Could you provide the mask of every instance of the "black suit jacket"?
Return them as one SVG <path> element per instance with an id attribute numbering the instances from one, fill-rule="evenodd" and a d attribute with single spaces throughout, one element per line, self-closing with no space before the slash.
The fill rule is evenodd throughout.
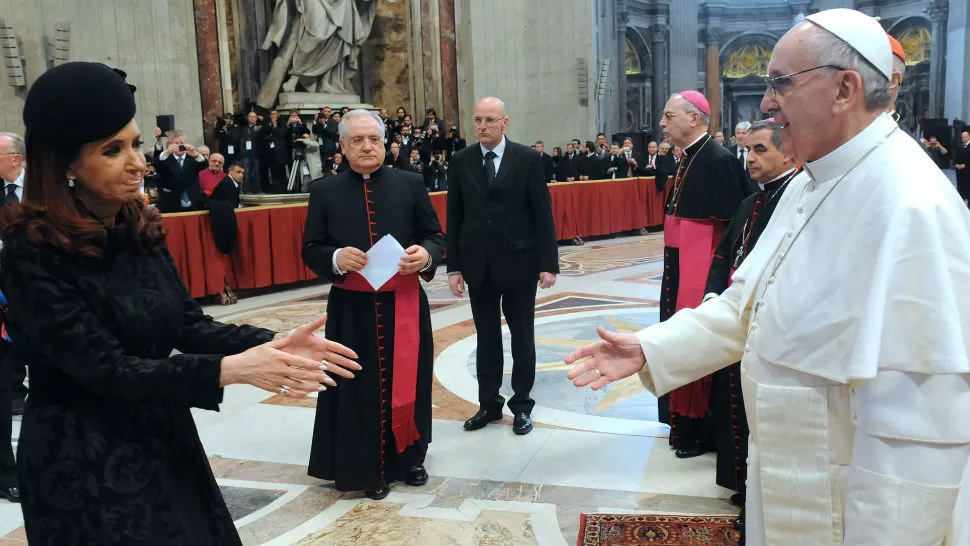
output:
<path id="1" fill-rule="evenodd" d="M 555 180 L 555 163 L 552 157 L 544 152 L 539 154 L 542 166 L 543 167 L 544 181 L 549 182 Z"/>
<path id="2" fill-rule="evenodd" d="M 235 209 L 240 205 L 240 190 L 231 178 L 227 175 L 213 190 L 208 200 L 208 204 L 214 241 L 218 250 L 224 254 L 229 254 L 235 249 L 238 227 Z"/>
<path id="3" fill-rule="evenodd" d="M 155 160 L 155 167 L 158 175 L 159 199 L 159 209 L 162 213 L 181 212 L 188 210 L 202 210 L 205 206 L 205 197 L 200 185 L 198 174 L 207 167 L 207 162 L 185 155 L 181 168 L 178 161 L 174 155 L 170 155 L 164 160 Z M 181 200 L 183 193 L 187 193 L 192 204 L 189 209 L 182 209 Z"/>
<path id="4" fill-rule="evenodd" d="M 617 156 L 609 155 L 606 165 L 606 178 L 615 179 L 626 178 L 627 176 L 628 163 L 624 154 Z M 616 169 L 612 171 L 609 169 Z"/>
<path id="5" fill-rule="evenodd" d="M 970 145 L 965 145 L 960 142 L 952 151 L 954 165 L 961 164 L 966 165 L 965 169 L 955 169 L 957 180 L 962 183 L 970 183 Z"/>
<path id="6" fill-rule="evenodd" d="M 461 272 L 470 286 L 481 285 L 487 277 L 502 288 L 536 282 L 540 272 L 559 273 L 558 249 L 549 192 L 541 156 L 528 147 L 506 140 L 506 147 L 495 181 L 491 186 L 487 183 L 481 146 L 476 144 L 454 154 L 448 172 L 447 260 L 449 272 Z"/>
<path id="7" fill-rule="evenodd" d="M 677 170 L 678 166 L 670 152 L 664 155 L 658 155 L 656 162 L 658 167 L 655 182 L 658 191 L 663 191 L 668 181 L 672 182 Z"/>

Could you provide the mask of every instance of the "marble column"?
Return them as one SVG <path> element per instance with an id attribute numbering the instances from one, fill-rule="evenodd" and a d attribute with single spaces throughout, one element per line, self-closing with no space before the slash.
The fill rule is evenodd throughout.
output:
<path id="1" fill-rule="evenodd" d="M 415 106 L 414 124 L 422 123 L 427 108 L 434 108 L 440 111 L 441 105 L 441 74 L 439 24 L 439 9 L 438 0 L 420 0 L 421 26 L 420 31 L 423 74 L 424 106 Z"/>
<path id="2" fill-rule="evenodd" d="M 457 66 L 455 0 L 439 0 L 439 18 L 441 69 L 442 103 L 439 109 L 439 116 L 449 124 L 458 124 L 459 116 L 458 77 Z"/>
<path id="3" fill-rule="evenodd" d="M 618 64 L 616 72 L 618 119 L 619 124 L 615 129 L 619 131 L 626 131 L 628 103 L 627 96 L 626 65 L 626 31 L 629 21 L 629 14 L 625 0 L 617 0 L 616 43 Z"/>
<path id="4" fill-rule="evenodd" d="M 959 119 L 970 123 L 970 64 L 970 3 L 962 2 L 952 2 L 948 16 L 947 49 L 946 73 L 947 71 L 946 92 L 944 103 L 944 116 L 950 120 Z"/>
<path id="5" fill-rule="evenodd" d="M 709 28 L 706 33 L 707 43 L 707 47 L 706 51 L 707 55 L 705 89 L 707 98 L 710 104 L 711 114 L 710 131 L 713 133 L 722 129 L 721 124 L 721 112 L 720 73 L 719 58 L 720 54 L 719 45 L 719 36 L 717 31 Z"/>
<path id="6" fill-rule="evenodd" d="M 400 105 L 409 110 L 411 101 L 408 24 L 407 26 L 408 8 L 406 1 L 390 1 L 380 0 L 378 4 L 374 24 L 364 48 L 369 57 L 367 64 L 368 78 L 369 102 L 378 108 L 387 108 L 391 116 Z"/>
<path id="7" fill-rule="evenodd" d="M 926 10 L 932 24 L 931 36 L 932 40 L 931 45 L 930 76 L 929 109 L 931 118 L 939 118 L 943 117 L 945 83 L 945 58 L 946 52 L 948 4 L 945 0 L 940 0 Z"/>
<path id="8" fill-rule="evenodd" d="M 203 120 L 203 138 L 206 144 L 213 145 L 214 141 L 214 129 L 216 121 L 220 118 L 224 110 L 221 82 L 219 43 L 216 14 L 215 0 L 193 0 L 194 4 L 196 37 L 198 52 L 198 63 Z"/>
<path id="9" fill-rule="evenodd" d="M 652 49 L 652 97 L 651 102 L 654 138 L 659 141 L 662 137 L 660 123 L 669 94 L 670 96 L 668 57 L 667 47 L 669 30 L 668 25 L 658 25 L 651 26 L 650 30 Z"/>
<path id="10" fill-rule="evenodd" d="M 670 85 L 673 93 L 685 90 L 696 90 L 698 86 L 698 41 L 699 15 L 698 0 L 677 0 L 670 5 L 670 26 L 672 30 L 669 41 L 670 69 Z"/>

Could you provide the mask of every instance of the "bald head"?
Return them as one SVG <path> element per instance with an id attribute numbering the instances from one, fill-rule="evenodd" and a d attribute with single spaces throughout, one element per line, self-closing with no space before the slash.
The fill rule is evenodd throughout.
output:
<path id="1" fill-rule="evenodd" d="M 23 139 L 20 136 L 13 133 L 0 133 L 0 180 L 7 182 L 12 182 L 19 178 L 23 168 L 25 148 Z"/>
<path id="2" fill-rule="evenodd" d="M 209 169 L 214 173 L 219 173 L 223 172 L 224 165 L 225 163 L 225 159 L 223 155 L 219 153 L 215 153 L 210 155 L 208 162 Z"/>
<path id="3" fill-rule="evenodd" d="M 473 124 L 480 143 L 490 150 L 499 144 L 502 140 L 509 123 L 509 119 L 506 113 L 504 102 L 496 97 L 484 97 L 477 101 L 474 108 Z"/>

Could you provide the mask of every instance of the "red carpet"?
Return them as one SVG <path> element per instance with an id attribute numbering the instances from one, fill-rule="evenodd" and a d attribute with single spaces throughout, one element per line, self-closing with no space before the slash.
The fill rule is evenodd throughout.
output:
<path id="1" fill-rule="evenodd" d="M 739 538 L 739 532 L 734 529 L 733 523 L 735 516 L 633 515 L 582 514 L 581 519 L 578 546 L 629 546 L 652 545 L 677 546 L 736 546 Z"/>

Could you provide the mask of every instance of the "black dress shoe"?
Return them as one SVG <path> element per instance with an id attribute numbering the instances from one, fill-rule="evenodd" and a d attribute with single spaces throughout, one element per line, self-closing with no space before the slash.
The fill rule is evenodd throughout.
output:
<path id="1" fill-rule="evenodd" d="M 3 498 L 13 503 L 19 503 L 21 502 L 19 490 L 17 487 L 9 487 L 7 488 L 0 489 L 0 498 Z"/>
<path id="2" fill-rule="evenodd" d="M 730 502 L 735 506 L 743 508 L 745 503 L 745 496 L 740 493 L 734 493 L 730 498 Z"/>
<path id="3" fill-rule="evenodd" d="M 525 435 L 531 432 L 534 429 L 531 417 L 528 413 L 520 413 L 515 415 L 513 425 L 513 432 L 517 435 Z"/>
<path id="4" fill-rule="evenodd" d="M 501 411 L 496 412 L 483 409 L 480 409 L 474 416 L 465 421 L 464 428 L 467 431 L 474 431 L 484 428 L 488 423 L 498 421 L 503 418 Z"/>
<path id="5" fill-rule="evenodd" d="M 25 407 L 25 398 L 13 398 L 11 401 L 11 414 L 15 416 L 19 415 L 23 415 Z"/>
<path id="6" fill-rule="evenodd" d="M 735 530 L 740 531 L 744 528 L 745 516 L 745 511 L 743 507 L 737 519 L 733 523 Z"/>
<path id="7" fill-rule="evenodd" d="M 421 486 L 426 484 L 429 477 L 423 465 L 417 465 L 410 468 L 407 473 L 405 480 L 405 483 L 412 486 Z"/>
<path id="8" fill-rule="evenodd" d="M 699 448 L 695 448 L 691 449 L 677 449 L 675 453 L 675 457 L 682 459 L 694 458 L 702 455 L 706 453 L 705 449 Z"/>
<path id="9" fill-rule="evenodd" d="M 390 491 L 390 487 L 386 486 L 380 489 L 371 491 L 366 491 L 365 494 L 367 497 L 373 500 L 381 500 L 387 497 Z"/>

